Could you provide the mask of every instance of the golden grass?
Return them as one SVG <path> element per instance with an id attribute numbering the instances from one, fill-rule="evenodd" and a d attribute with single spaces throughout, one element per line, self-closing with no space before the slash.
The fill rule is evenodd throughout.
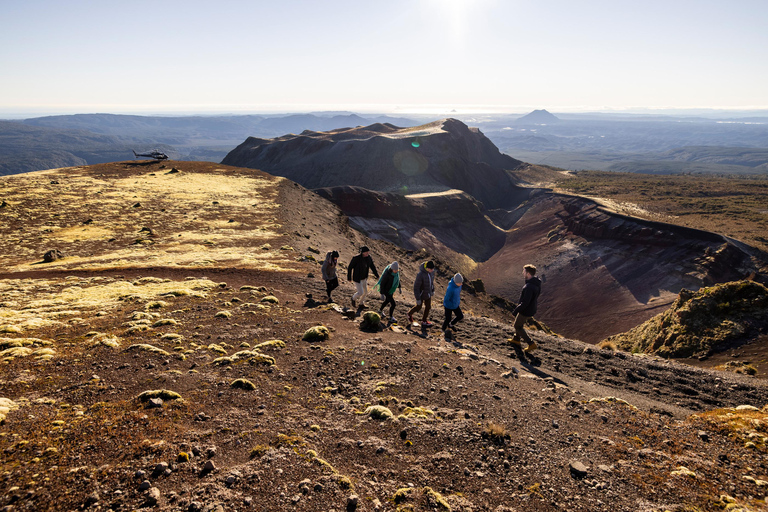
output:
<path id="1" fill-rule="evenodd" d="M 8 205 L 0 214 L 0 246 L 15 248 L 0 254 L 0 267 L 9 272 L 35 270 L 47 249 L 58 248 L 64 253 L 64 258 L 45 265 L 45 269 L 101 269 L 152 265 L 195 267 L 228 264 L 275 270 L 291 268 L 291 259 L 279 251 L 252 251 L 254 244 L 262 245 L 280 236 L 281 227 L 274 215 L 280 206 L 277 201 L 279 178 L 254 175 L 239 175 L 223 170 L 196 172 L 192 168 L 176 174 L 146 173 L 120 178 L 101 178 L 94 168 L 67 168 L 0 178 L 4 199 Z M 26 230 L 18 230 L 16 226 L 29 226 Z M 141 228 L 153 229 L 151 235 Z"/>

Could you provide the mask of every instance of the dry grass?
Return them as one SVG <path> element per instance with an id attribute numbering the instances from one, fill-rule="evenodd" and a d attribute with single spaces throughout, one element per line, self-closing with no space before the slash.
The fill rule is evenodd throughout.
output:
<path id="1" fill-rule="evenodd" d="M 46 264 L 45 269 L 89 269 L 129 267 L 138 262 L 189 267 L 204 267 L 223 264 L 241 264 L 257 268 L 276 270 L 290 266 L 288 256 L 278 251 L 250 250 L 278 237 L 281 226 L 276 220 L 278 185 L 282 179 L 256 175 L 244 175 L 217 169 L 198 172 L 190 168 L 174 174 L 156 173 L 135 174 L 125 177 L 104 178 L 91 167 L 61 169 L 0 178 L 4 200 L 8 203 L 0 212 L 0 246 L 15 248 L 0 254 L 0 267 L 12 272 L 34 270 L 48 248 L 60 248 L 65 258 Z"/>
<path id="2" fill-rule="evenodd" d="M 568 193 L 611 200 L 615 208 L 631 215 L 712 231 L 742 240 L 763 250 L 768 250 L 768 176 L 750 176 L 717 177 L 681 175 L 656 175 L 585 171 L 555 176 L 555 185 L 558 190 Z"/>

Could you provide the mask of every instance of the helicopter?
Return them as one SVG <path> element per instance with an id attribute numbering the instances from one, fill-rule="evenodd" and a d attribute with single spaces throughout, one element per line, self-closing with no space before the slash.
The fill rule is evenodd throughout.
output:
<path id="1" fill-rule="evenodd" d="M 169 158 L 166 154 L 159 151 L 159 150 L 155 149 L 155 150 L 149 152 L 143 153 L 136 153 L 135 150 L 133 152 L 135 157 L 144 157 L 151 158 L 157 160 L 165 160 Z"/>

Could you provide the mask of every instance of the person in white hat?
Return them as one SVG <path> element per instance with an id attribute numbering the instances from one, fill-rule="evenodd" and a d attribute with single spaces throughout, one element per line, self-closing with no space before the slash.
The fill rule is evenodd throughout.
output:
<path id="1" fill-rule="evenodd" d="M 455 324 L 461 321 L 464 317 L 460 307 L 460 295 L 463 283 L 463 277 L 460 273 L 456 273 L 449 283 L 445 294 L 443 303 L 445 310 L 445 319 L 442 326 L 442 330 L 445 331 L 449 326 L 455 326 Z M 455 318 L 451 322 L 451 318 L 455 313 Z"/>

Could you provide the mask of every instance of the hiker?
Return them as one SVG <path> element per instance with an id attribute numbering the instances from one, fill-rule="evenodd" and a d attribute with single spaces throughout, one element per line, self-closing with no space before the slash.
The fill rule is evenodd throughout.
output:
<path id="1" fill-rule="evenodd" d="M 408 311 L 408 319 L 410 323 L 414 323 L 413 314 L 421 310 L 423 302 L 424 306 L 424 311 L 421 324 L 425 327 L 431 327 L 433 324 L 427 320 L 431 309 L 431 298 L 434 292 L 434 278 L 433 274 L 435 267 L 434 263 L 430 260 L 422 264 L 414 282 L 414 294 L 416 301 L 416 305 Z"/>
<path id="2" fill-rule="evenodd" d="M 536 267 L 529 264 L 523 267 L 523 276 L 525 280 L 525 284 L 522 289 L 520 299 L 518 305 L 513 311 L 513 315 L 516 315 L 514 324 L 515 334 L 512 339 L 512 343 L 521 347 L 521 341 L 525 341 L 528 344 L 524 351 L 529 353 L 538 347 L 527 334 L 524 328 L 525 323 L 537 313 L 537 302 L 541 289 L 541 282 L 539 278 L 535 276 L 536 272 Z"/>
<path id="3" fill-rule="evenodd" d="M 445 309 L 445 319 L 442 326 L 442 330 L 444 331 L 450 326 L 454 328 L 455 324 L 463 320 L 464 316 L 460 308 L 460 297 L 463 281 L 463 277 L 460 273 L 456 273 L 448 284 L 444 298 L 443 304 Z M 455 318 L 451 322 L 451 318 L 455 313 Z"/>
<path id="4" fill-rule="evenodd" d="M 327 295 L 328 303 L 333 302 L 331 295 L 332 291 L 339 286 L 336 270 L 339 256 L 338 252 L 335 250 L 327 253 L 321 268 L 322 272 L 322 276 L 326 283 Z"/>
<path id="5" fill-rule="evenodd" d="M 397 261 L 394 261 L 384 269 L 378 282 L 374 286 L 374 290 L 379 290 L 383 302 L 378 313 L 383 317 L 384 308 L 388 303 L 390 306 L 388 319 L 393 323 L 397 321 L 393 316 L 396 305 L 396 303 L 393 297 L 395 291 L 399 289 L 402 295 L 402 291 L 400 283 L 399 266 Z"/>
<path id="6" fill-rule="evenodd" d="M 354 281 L 356 289 L 356 293 L 351 297 L 352 306 L 357 307 L 356 301 L 359 300 L 359 308 L 365 308 L 364 300 L 368 292 L 367 281 L 369 270 L 372 271 L 376 278 L 379 278 L 379 274 L 375 267 L 367 246 L 362 246 L 359 254 L 353 257 L 349 264 L 347 272 L 347 281 Z"/>

